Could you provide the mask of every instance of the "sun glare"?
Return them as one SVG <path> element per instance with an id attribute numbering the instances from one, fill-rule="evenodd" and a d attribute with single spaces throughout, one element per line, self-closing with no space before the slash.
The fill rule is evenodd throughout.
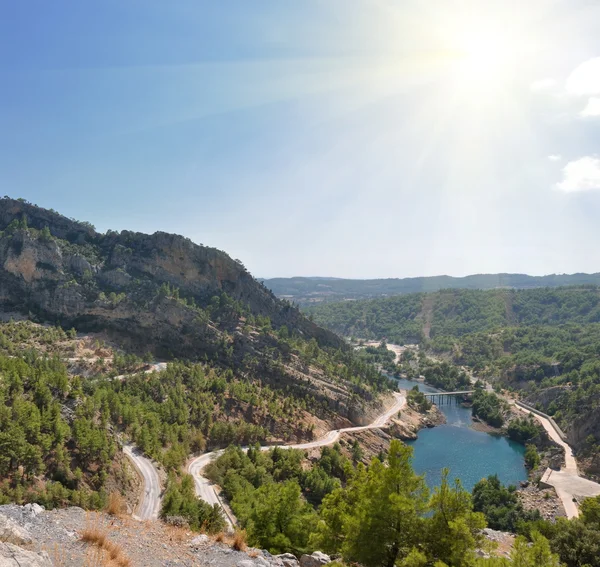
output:
<path id="1" fill-rule="evenodd" d="M 458 82 L 464 87 L 476 91 L 492 89 L 501 86 L 509 80 L 519 65 L 518 50 L 518 40 L 505 28 L 493 25 L 489 22 L 471 22 L 467 24 L 459 25 L 450 30 L 451 34 L 450 42 L 454 46 L 452 50 L 455 54 L 453 66 L 453 73 Z"/>
<path id="2" fill-rule="evenodd" d="M 487 36 L 483 34 L 473 34 L 464 38 L 461 43 L 463 44 L 460 51 L 460 58 L 459 65 L 465 73 L 472 75 L 475 79 L 479 76 L 483 77 L 494 74 L 502 70 L 503 67 L 508 64 L 509 56 L 509 48 L 500 38 Z"/>

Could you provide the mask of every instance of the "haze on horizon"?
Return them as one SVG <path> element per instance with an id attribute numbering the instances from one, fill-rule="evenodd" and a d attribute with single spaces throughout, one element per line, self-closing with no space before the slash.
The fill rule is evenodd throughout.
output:
<path id="1" fill-rule="evenodd" d="M 600 37 L 600 4 L 585 0 L 475 1 L 308 0 L 302 3 L 182 0 L 176 3 L 107 0 L 97 3 L 25 1 L 4 4 L 0 30 L 0 181 L 5 193 L 95 224 L 99 230 L 169 231 L 224 250 L 258 276 L 403 277 L 507 272 L 536 275 L 600 271 Z"/>

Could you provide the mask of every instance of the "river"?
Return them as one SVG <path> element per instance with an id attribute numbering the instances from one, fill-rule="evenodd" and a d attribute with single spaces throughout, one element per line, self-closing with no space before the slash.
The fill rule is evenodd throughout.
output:
<path id="1" fill-rule="evenodd" d="M 453 403 L 438 406 L 447 417 L 447 424 L 432 428 L 419 430 L 417 440 L 408 442 L 414 449 L 413 467 L 418 474 L 425 474 L 426 481 L 430 488 L 439 485 L 442 467 L 450 468 L 450 479 L 460 478 L 464 487 L 470 491 L 481 478 L 496 474 L 504 484 L 516 484 L 528 478 L 524 462 L 525 447 L 504 437 L 474 430 L 470 427 L 473 422 L 471 409 Z M 419 382 L 401 379 L 397 382 L 401 389 L 409 390 L 416 384 L 422 392 L 439 392 L 437 389 Z"/>

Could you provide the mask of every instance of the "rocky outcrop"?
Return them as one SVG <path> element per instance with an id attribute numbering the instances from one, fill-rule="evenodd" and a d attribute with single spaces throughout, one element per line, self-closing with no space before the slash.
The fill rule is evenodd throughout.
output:
<path id="1" fill-rule="evenodd" d="M 306 554 L 301 556 L 299 562 L 300 567 L 320 567 L 327 564 L 331 562 L 331 558 L 327 555 L 319 551 L 315 551 L 310 555 Z"/>
<path id="2" fill-rule="evenodd" d="M 285 553 L 275 556 L 275 557 L 280 560 L 284 567 L 299 567 L 299 563 L 297 557 L 290 553 Z"/>
<path id="3" fill-rule="evenodd" d="M 26 550 L 16 545 L 8 543 L 0 543 L 0 567 L 53 567 L 47 552 L 35 552 Z"/>
<path id="4" fill-rule="evenodd" d="M 26 550 L 20 546 L 28 546 L 33 545 L 34 541 L 29 531 L 23 526 L 18 524 L 15 520 L 0 513 L 0 567 L 51 567 L 50 559 L 46 553 L 38 553 Z M 32 518 L 44 509 L 36 504 L 32 505 L 30 504 L 23 508 L 23 516 Z"/>
<path id="5" fill-rule="evenodd" d="M 161 340 L 165 339 L 173 356 L 188 356 L 192 350 L 202 355 L 203 343 L 191 345 L 185 340 L 181 346 L 169 336 L 182 332 L 180 326 L 170 333 L 160 315 L 166 309 L 172 317 L 174 309 L 156 301 L 157 292 L 161 285 L 168 284 L 181 297 L 201 307 L 208 307 L 214 299 L 226 295 L 230 300 L 237 301 L 255 316 L 268 317 L 276 329 L 284 325 L 307 338 L 314 338 L 323 346 L 343 347 L 343 342 L 336 335 L 317 326 L 289 304 L 276 298 L 273 293 L 252 277 L 242 264 L 218 249 L 195 244 L 185 237 L 160 232 L 150 235 L 127 231 L 98 234 L 92 227 L 22 201 L 5 198 L 0 200 L 0 260 L 0 303 L 5 309 L 36 313 L 40 319 L 78 327 L 82 330 L 94 330 L 100 327 L 121 336 L 125 327 L 128 335 L 141 335 L 148 324 L 146 314 L 152 313 L 157 317 Z M 184 306 L 179 304 L 179 314 L 174 318 L 180 324 L 189 319 Z M 118 300 L 102 301 L 101 292 L 106 296 L 112 293 L 125 295 Z M 144 350 L 152 349 L 153 343 L 145 340 Z"/>
<path id="6" fill-rule="evenodd" d="M 8 543 L 16 545 L 28 545 L 32 543 L 32 538 L 28 531 L 9 518 L 4 515 L 0 514 L 0 542 Z"/>

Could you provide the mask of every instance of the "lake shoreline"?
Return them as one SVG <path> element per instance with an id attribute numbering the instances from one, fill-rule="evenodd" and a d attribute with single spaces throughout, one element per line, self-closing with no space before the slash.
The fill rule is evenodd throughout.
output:
<path id="1" fill-rule="evenodd" d="M 518 485 L 529 478 L 524 463 L 525 447 L 494 431 L 477 431 L 484 426 L 475 422 L 470 407 L 465 407 L 461 404 L 444 404 L 436 407 L 438 412 L 445 416 L 446 424 L 436 423 L 431 427 L 419 427 L 417 439 L 409 439 L 405 442 L 414 449 L 413 465 L 418 474 L 425 474 L 429 485 L 433 487 L 439 484 L 442 469 L 448 467 L 451 471 L 451 476 L 460 478 L 469 491 L 482 478 L 496 473 L 503 483 Z M 408 380 L 400 378 L 397 383 L 400 389 L 410 391 L 416 384 L 422 393 L 435 393 L 441 390 L 421 381 Z"/>

